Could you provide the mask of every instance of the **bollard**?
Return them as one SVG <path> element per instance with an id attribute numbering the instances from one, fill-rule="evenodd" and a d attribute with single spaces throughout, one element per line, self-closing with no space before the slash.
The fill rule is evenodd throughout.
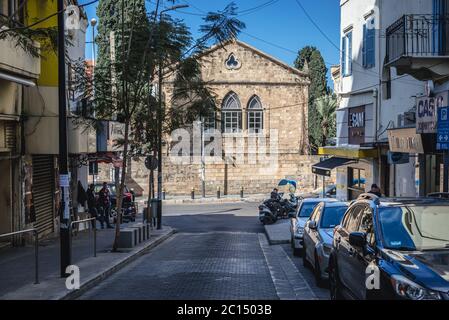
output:
<path id="1" fill-rule="evenodd" d="M 195 190 L 196 189 L 192 188 L 191 193 L 191 199 L 193 200 L 195 197 Z"/>
<path id="2" fill-rule="evenodd" d="M 165 200 L 166 196 L 166 189 L 164 188 L 162 192 L 162 200 Z"/>
<path id="3" fill-rule="evenodd" d="M 243 198 L 244 198 L 244 189 L 242 185 L 240 192 L 240 197 Z"/>
<path id="4" fill-rule="evenodd" d="M 220 188 L 218 185 L 217 190 L 217 198 L 220 199 Z"/>

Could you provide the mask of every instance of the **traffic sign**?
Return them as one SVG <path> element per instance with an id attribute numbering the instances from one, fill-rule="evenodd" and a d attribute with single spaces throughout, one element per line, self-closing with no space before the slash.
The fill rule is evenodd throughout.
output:
<path id="1" fill-rule="evenodd" d="M 438 114 L 437 135 L 437 149 L 440 150 L 449 150 L 449 107 L 443 107 L 438 109 Z"/>
<path id="2" fill-rule="evenodd" d="M 157 157 L 155 157 L 151 155 L 150 155 L 146 157 L 145 161 L 145 165 L 148 170 L 156 170 L 158 167 L 158 161 Z"/>

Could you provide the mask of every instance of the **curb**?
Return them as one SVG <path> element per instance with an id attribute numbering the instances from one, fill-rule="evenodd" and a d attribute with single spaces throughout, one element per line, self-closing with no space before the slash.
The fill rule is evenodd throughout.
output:
<path id="1" fill-rule="evenodd" d="M 120 270 L 146 253 L 168 239 L 178 231 L 176 229 L 172 229 L 171 231 L 161 236 L 157 239 L 133 254 L 125 258 L 117 264 L 98 274 L 91 279 L 80 285 L 80 289 L 70 292 L 58 298 L 57 300 L 72 300 L 77 298 L 102 281 Z"/>
<path id="2" fill-rule="evenodd" d="M 290 244 L 291 243 L 290 239 L 285 239 L 275 240 L 271 239 L 270 234 L 267 229 L 267 227 L 268 226 L 264 225 L 264 232 L 268 241 L 269 244 L 272 245 Z"/>
<path id="3" fill-rule="evenodd" d="M 236 198 L 234 199 L 217 199 L 205 200 L 201 199 L 195 200 L 190 199 L 170 200 L 164 200 L 164 203 L 168 205 L 181 204 L 213 204 L 234 203 L 239 203 L 258 202 L 262 200 L 256 199 L 247 198 L 245 199 Z"/>

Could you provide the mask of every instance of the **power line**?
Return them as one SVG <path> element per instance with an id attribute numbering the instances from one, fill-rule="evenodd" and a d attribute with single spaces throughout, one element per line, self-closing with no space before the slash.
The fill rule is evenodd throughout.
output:
<path id="1" fill-rule="evenodd" d="M 20 30 L 26 30 L 31 28 L 44 22 L 61 13 L 66 11 L 66 9 L 62 9 L 64 10 L 58 11 L 46 17 L 31 24 L 31 25 L 20 27 L 11 28 L 3 30 L 0 31 L 0 34 L 13 31 Z M 80 5 L 77 6 L 79 7 L 85 7 L 93 4 L 99 1 L 100 0 L 94 0 L 87 3 Z"/>

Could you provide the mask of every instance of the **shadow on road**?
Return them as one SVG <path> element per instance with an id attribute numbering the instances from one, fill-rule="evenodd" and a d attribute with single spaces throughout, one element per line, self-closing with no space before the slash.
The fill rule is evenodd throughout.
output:
<path id="1" fill-rule="evenodd" d="M 238 232 L 259 233 L 263 233 L 264 231 L 263 225 L 259 222 L 257 216 L 240 216 L 232 214 L 214 214 L 202 213 L 195 215 L 196 214 L 173 216 L 168 216 L 164 217 L 164 224 L 165 224 L 177 229 L 178 232 L 193 233 L 216 232 Z M 231 210 L 227 210 L 224 212 L 228 212 Z"/>

